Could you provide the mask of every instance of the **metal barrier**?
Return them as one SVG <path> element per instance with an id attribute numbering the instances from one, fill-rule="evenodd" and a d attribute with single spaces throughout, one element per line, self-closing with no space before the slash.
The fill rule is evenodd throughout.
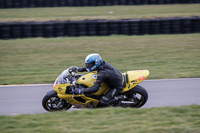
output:
<path id="1" fill-rule="evenodd" d="M 120 35 L 140 35 L 151 34 L 149 35 L 158 34 L 175 34 L 196 33 L 200 33 L 200 16 L 196 17 L 188 17 L 180 18 L 182 17 L 170 18 L 147 19 L 137 19 L 115 20 L 94 20 L 72 21 L 61 21 L 39 22 L 12 22 L 8 23 L 4 22 L 0 23 L 0 39 L 26 38 L 33 37 L 59 37 L 68 36 L 72 37 L 81 36 L 97 36 Z"/>
<path id="2" fill-rule="evenodd" d="M 53 7 L 72 6 L 102 6 L 119 5 L 138 5 L 163 4 L 176 4 L 195 3 L 200 3 L 200 0 L 0 0 L 0 8 L 15 8 L 40 7 Z"/>

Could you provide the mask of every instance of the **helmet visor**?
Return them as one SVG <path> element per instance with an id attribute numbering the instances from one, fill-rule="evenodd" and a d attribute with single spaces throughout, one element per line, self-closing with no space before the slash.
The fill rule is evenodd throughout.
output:
<path id="1" fill-rule="evenodd" d="M 94 61 L 90 63 L 86 63 L 86 69 L 89 69 L 95 65 L 95 61 Z"/>

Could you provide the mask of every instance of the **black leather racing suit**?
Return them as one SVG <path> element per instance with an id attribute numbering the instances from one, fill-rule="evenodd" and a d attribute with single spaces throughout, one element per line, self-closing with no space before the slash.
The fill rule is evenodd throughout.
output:
<path id="1" fill-rule="evenodd" d="M 90 93 L 94 93 L 98 91 L 100 87 L 103 82 L 107 83 L 107 84 L 110 88 L 110 89 L 105 95 L 101 97 L 100 102 L 101 104 L 106 105 L 107 105 L 114 101 L 114 96 L 118 95 L 123 89 L 123 78 L 122 74 L 118 70 L 108 63 L 104 61 L 102 61 L 102 64 L 98 67 L 97 74 L 97 79 L 95 83 L 94 82 L 94 86 L 83 89 L 85 94 Z M 86 71 L 86 68 L 84 67 L 82 67 L 77 70 L 80 72 Z"/>

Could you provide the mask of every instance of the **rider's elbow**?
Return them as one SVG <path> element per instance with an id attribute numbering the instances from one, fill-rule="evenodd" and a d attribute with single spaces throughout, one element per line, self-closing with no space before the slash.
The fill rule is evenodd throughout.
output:
<path id="1" fill-rule="evenodd" d="M 86 88 L 84 91 L 84 93 L 88 94 L 89 93 L 96 93 L 98 90 L 98 88 Z"/>

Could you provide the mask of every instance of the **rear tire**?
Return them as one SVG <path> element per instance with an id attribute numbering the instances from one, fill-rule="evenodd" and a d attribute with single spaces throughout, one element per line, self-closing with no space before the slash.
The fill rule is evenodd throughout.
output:
<path id="1" fill-rule="evenodd" d="M 61 99 L 58 97 L 56 92 L 51 91 L 51 93 L 48 92 L 44 97 L 42 101 L 42 105 L 45 110 L 51 112 L 55 111 L 66 110 L 70 109 L 72 105 L 66 101 L 62 99 Z"/>
<path id="2" fill-rule="evenodd" d="M 128 98 L 124 101 L 127 102 L 134 102 L 132 103 L 124 104 L 124 106 L 122 102 L 122 106 L 135 108 L 139 108 L 141 107 L 147 102 L 148 98 L 148 94 L 144 87 L 138 85 L 136 86 L 126 93 L 125 96 Z"/>

